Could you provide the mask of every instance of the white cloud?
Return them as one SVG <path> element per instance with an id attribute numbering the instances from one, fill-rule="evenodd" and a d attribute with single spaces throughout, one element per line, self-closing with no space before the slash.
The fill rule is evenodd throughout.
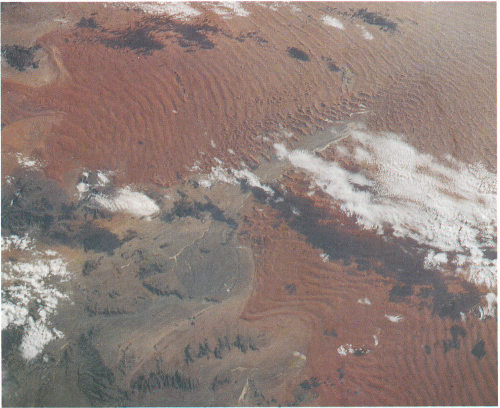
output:
<path id="1" fill-rule="evenodd" d="M 329 26 L 334 27 L 339 29 L 344 30 L 344 26 L 342 22 L 336 18 L 329 16 L 323 16 L 322 20 L 324 24 Z"/>
<path id="2" fill-rule="evenodd" d="M 436 254 L 433 250 L 430 250 L 427 255 L 424 261 L 424 266 L 429 269 L 435 268 L 439 266 L 448 262 L 448 258 L 447 254 L 443 252 L 439 253 Z"/>
<path id="3" fill-rule="evenodd" d="M 252 187 L 257 187 L 262 189 L 270 196 L 274 195 L 274 191 L 269 186 L 263 185 L 257 175 L 256 175 L 246 168 L 240 170 L 232 169 L 227 169 L 223 167 L 223 162 L 216 158 L 214 158 L 218 165 L 211 168 L 211 173 L 203 177 L 199 182 L 202 187 L 208 188 L 217 182 L 222 182 L 228 184 L 237 184 L 239 180 L 244 180 Z"/>
<path id="4" fill-rule="evenodd" d="M 124 212 L 136 216 L 150 216 L 159 212 L 159 208 L 153 200 L 141 192 L 132 191 L 129 186 L 118 190 L 117 192 L 110 196 L 102 194 L 94 195 L 94 201 L 100 206 L 114 212 Z"/>
<path id="5" fill-rule="evenodd" d="M 303 360 L 306 360 L 307 359 L 306 356 L 298 351 L 294 351 L 293 354 L 294 357 L 297 357 Z"/>
<path id="6" fill-rule="evenodd" d="M 487 305 L 485 305 L 479 306 L 480 319 L 482 320 L 487 318 L 488 317 L 496 317 L 497 303 L 497 297 L 495 293 L 490 292 L 484 296 L 485 301 L 486 299 Z"/>
<path id="7" fill-rule="evenodd" d="M 110 177 L 114 173 L 107 171 L 97 171 L 95 177 L 91 177 L 88 172 L 83 172 L 81 180 L 76 186 L 79 200 L 87 199 L 99 206 L 113 212 L 122 212 L 141 217 L 144 216 L 148 217 L 159 212 L 160 210 L 156 203 L 151 198 L 144 194 L 133 190 L 128 186 L 113 192 L 109 192 L 111 185 Z"/>
<path id="8" fill-rule="evenodd" d="M 342 356 L 347 356 L 348 352 L 350 354 L 354 354 L 355 352 L 359 352 L 363 354 L 367 354 L 371 351 L 370 350 L 363 347 L 359 348 L 354 348 L 352 344 L 344 344 L 346 345 L 342 345 L 337 348 L 337 352 Z"/>
<path id="9" fill-rule="evenodd" d="M 23 326 L 23 333 L 20 346 L 20 350 L 23 357 L 28 360 L 37 356 L 48 342 L 57 337 L 63 337 L 63 333 L 50 325 L 50 318 L 55 313 L 60 299 L 68 298 L 58 289 L 58 284 L 66 280 L 68 276 L 65 262 L 59 258 L 53 259 L 39 259 L 34 262 L 5 262 L 2 266 L 2 331 L 9 326 Z M 30 256 L 40 256 L 41 252 L 28 248 Z M 37 316 L 36 321 L 29 311 L 35 304 Z M 53 257 L 58 255 L 55 251 L 48 250 L 48 255 Z"/>
<path id="10" fill-rule="evenodd" d="M 357 24 L 357 28 L 358 27 L 361 29 L 363 37 L 367 40 L 373 40 L 374 38 L 373 36 L 364 26 Z"/>
<path id="11" fill-rule="evenodd" d="M 345 356 L 347 355 L 347 351 L 349 351 L 342 345 L 338 347 L 337 351 L 341 356 Z"/>
<path id="12" fill-rule="evenodd" d="M 98 171 L 97 174 L 98 185 L 100 186 L 104 186 L 110 183 L 110 181 L 107 175 L 102 171 Z"/>
<path id="13" fill-rule="evenodd" d="M 115 173 L 111 171 L 104 171 L 98 170 L 96 174 L 92 173 L 92 178 L 88 171 L 83 171 L 80 178 L 80 182 L 76 185 L 77 195 L 80 200 L 84 199 L 90 195 L 92 196 L 95 192 L 89 193 L 92 188 L 93 191 L 98 190 L 102 190 L 111 184 L 110 177 Z"/>
<path id="14" fill-rule="evenodd" d="M 496 287 L 496 259 L 490 259 L 487 253 L 496 250 L 496 177 L 480 164 L 468 165 L 458 161 L 449 156 L 441 160 L 430 155 L 419 152 L 397 135 L 388 133 L 373 134 L 360 127 L 354 127 L 351 131 L 350 144 L 354 146 L 353 154 L 344 148 L 336 148 L 337 157 L 345 159 L 361 170 L 355 172 L 347 170 L 341 165 L 342 161 L 329 162 L 309 152 L 299 150 L 289 151 L 282 144 L 274 144 L 278 158 L 290 160 L 291 164 L 309 174 L 317 186 L 325 191 L 346 213 L 355 217 L 359 226 L 383 234 L 386 224 L 390 226 L 394 237 L 412 238 L 424 248 L 430 248 L 427 257 L 427 266 L 439 268 L 446 264 L 476 284 L 484 284 L 490 287 Z"/>
<path id="15" fill-rule="evenodd" d="M 391 315 L 385 314 L 385 317 L 390 321 L 394 323 L 397 323 L 403 320 L 403 317 L 402 317 L 398 315 Z"/>
<path id="16" fill-rule="evenodd" d="M 78 183 L 76 187 L 80 197 L 82 197 L 84 193 L 88 192 L 89 190 L 89 186 L 87 183 L 81 182 L 79 183 Z"/>
<path id="17" fill-rule="evenodd" d="M 204 3 L 204 5 L 208 5 L 215 13 L 224 17 L 229 18 L 233 16 L 247 17 L 250 13 L 242 6 L 240 2 L 213 2 L 209 3 Z"/>
<path id="18" fill-rule="evenodd" d="M 22 304 L 18 304 L 8 301 L 4 301 L 2 304 L 2 331 L 10 324 L 17 326 L 21 326 L 25 324 L 27 320 L 28 314 L 28 310 L 26 306 Z"/>
<path id="19" fill-rule="evenodd" d="M 19 165 L 25 168 L 39 168 L 42 166 L 40 162 L 40 161 L 28 157 L 23 155 L 22 153 L 18 153 L 16 154 L 16 158 L 17 160 Z"/>
<path id="20" fill-rule="evenodd" d="M 1 247 L 2 251 L 7 250 L 15 249 L 20 250 L 27 250 L 33 246 L 33 242 L 30 237 L 26 235 L 23 237 L 19 237 L 16 235 L 9 235 L 11 236 L 1 237 Z"/>
<path id="21" fill-rule="evenodd" d="M 222 182 L 228 184 L 237 184 L 237 181 L 235 177 L 229 173 L 229 171 L 220 165 L 212 167 L 210 174 L 202 178 L 199 183 L 203 187 L 207 188 L 211 187 L 214 183 L 218 182 Z"/>
<path id="22" fill-rule="evenodd" d="M 23 335 L 20 347 L 19 348 L 23 357 L 28 360 L 35 358 L 51 340 L 52 340 L 56 337 L 49 328 L 40 320 L 34 321 L 32 317 L 29 317 L 27 326 Z"/>
<path id="23" fill-rule="evenodd" d="M 247 169 L 242 169 L 244 170 L 232 170 L 232 172 L 237 179 L 242 179 L 246 180 L 249 185 L 253 187 L 257 187 L 260 188 L 270 195 L 274 195 L 274 191 L 268 186 L 261 184 L 260 180 L 255 174 L 251 172 Z"/>
<path id="24" fill-rule="evenodd" d="M 200 11 L 190 6 L 189 3 L 179 2 L 169 2 L 159 1 L 157 2 L 143 2 L 133 3 L 134 7 L 136 7 L 149 14 L 154 14 L 158 15 L 163 14 L 173 16 L 186 21 L 201 14 Z"/>

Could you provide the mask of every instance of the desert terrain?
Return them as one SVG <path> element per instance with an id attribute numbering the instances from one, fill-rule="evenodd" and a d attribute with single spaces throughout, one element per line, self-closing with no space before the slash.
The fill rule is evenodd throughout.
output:
<path id="1" fill-rule="evenodd" d="M 324 2 L 156 3 L 2 3 L 2 402 L 4 406 L 335 406 L 498 405 L 497 313 L 497 254 L 496 3 L 344 3 Z"/>

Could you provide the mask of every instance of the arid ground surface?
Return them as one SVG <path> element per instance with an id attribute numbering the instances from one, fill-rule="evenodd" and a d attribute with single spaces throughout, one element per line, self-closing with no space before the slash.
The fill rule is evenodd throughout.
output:
<path id="1" fill-rule="evenodd" d="M 496 3 L 243 3 L 144 3 L 34 4 L 2 3 L 2 403 L 6 406 L 136 406 L 497 405 L 496 150 Z"/>

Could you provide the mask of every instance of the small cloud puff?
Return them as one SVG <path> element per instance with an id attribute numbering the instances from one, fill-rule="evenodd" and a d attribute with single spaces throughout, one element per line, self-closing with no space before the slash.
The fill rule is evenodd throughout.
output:
<path id="1" fill-rule="evenodd" d="M 323 23 L 326 25 L 337 28 L 343 30 L 344 30 L 344 26 L 342 22 L 336 18 L 329 16 L 324 16 L 322 19 Z"/>

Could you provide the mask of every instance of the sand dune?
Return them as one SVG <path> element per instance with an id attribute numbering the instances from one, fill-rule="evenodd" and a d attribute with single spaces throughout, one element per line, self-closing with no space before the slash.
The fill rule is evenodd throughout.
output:
<path id="1" fill-rule="evenodd" d="M 455 157 L 485 160 L 490 169 L 495 166 L 486 153 L 494 148 L 494 98 L 493 67 L 488 62 L 494 58 L 494 47 L 480 46 L 483 37 L 494 45 L 493 31 L 487 32 L 491 25 L 481 24 L 477 35 L 462 38 L 461 33 L 471 29 L 475 19 L 487 18 L 487 8 L 456 6 L 453 21 L 441 5 L 409 5 L 394 12 L 390 18 L 402 20 L 395 31 L 379 31 L 374 41 L 366 42 L 355 24 L 361 19 L 349 17 L 348 4 L 334 10 L 329 6 L 301 5 L 301 13 L 294 13 L 286 6 L 274 11 L 248 4 L 249 17 L 228 19 L 208 13 L 182 21 L 120 7 L 88 6 L 88 16 L 95 8 L 95 29 L 69 23 L 37 40 L 46 49 L 56 49 L 62 64 L 71 75 L 39 90 L 4 80 L 4 92 L 24 98 L 23 109 L 64 112 L 64 120 L 53 132 L 44 149 L 53 176 L 72 165 L 61 158 L 73 156 L 73 165 L 119 170 L 124 180 L 174 182 L 178 173 L 185 174 L 185 165 L 201 159 L 200 151 L 211 153 L 210 140 L 216 141 L 220 154 L 231 147 L 240 157 L 260 146 L 254 136 L 279 126 L 300 130 L 320 125 L 322 120 L 342 118 L 361 103 L 369 106 L 368 122 L 377 128 L 405 133 L 421 148 L 453 152 Z M 343 31 L 318 23 L 325 14 L 344 20 L 347 28 Z M 4 100 L 4 122 L 9 124 L 16 120 L 10 98 Z M 285 50 L 294 46 L 308 55 L 308 62 L 291 58 Z M 131 49 L 126 44 L 127 32 L 139 42 L 150 42 L 145 48 Z M 327 67 L 329 60 L 341 70 L 336 74 Z M 405 13 L 419 19 L 418 24 L 402 17 Z M 124 47 L 109 46 L 121 37 Z M 378 5 L 373 8 L 390 9 L 395 7 Z M 433 40 L 437 34 L 442 44 Z M 467 78 L 476 77 L 473 85 Z M 273 69 L 266 68 L 271 60 Z"/>
<path id="2" fill-rule="evenodd" d="M 269 406 L 294 405 L 497 405 L 496 229 L 496 4 L 487 3 L 195 3 L 2 4 L 2 298 L 9 320 L 2 333 L 3 404 L 40 406 L 167 405 Z M 40 273 L 55 256 L 65 267 L 64 280 Z"/>

